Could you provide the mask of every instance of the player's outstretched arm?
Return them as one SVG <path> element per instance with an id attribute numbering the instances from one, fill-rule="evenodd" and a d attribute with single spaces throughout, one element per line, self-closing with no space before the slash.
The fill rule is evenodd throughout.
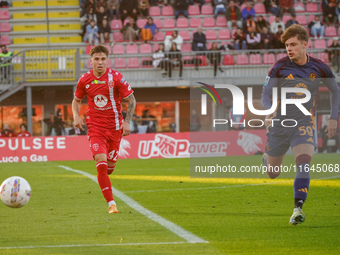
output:
<path id="1" fill-rule="evenodd" d="M 81 100 L 75 97 L 74 98 L 72 102 L 72 107 L 74 123 L 74 127 L 79 128 L 82 130 L 84 130 L 83 126 L 84 124 L 84 123 L 79 114 L 81 105 Z"/>
<path id="2" fill-rule="evenodd" d="M 124 99 L 127 101 L 128 101 L 128 106 L 126 116 L 124 122 L 121 126 L 120 129 L 122 129 L 122 136 L 125 136 L 130 134 L 130 123 L 132 119 L 135 110 L 136 104 L 136 100 L 133 94 Z"/>

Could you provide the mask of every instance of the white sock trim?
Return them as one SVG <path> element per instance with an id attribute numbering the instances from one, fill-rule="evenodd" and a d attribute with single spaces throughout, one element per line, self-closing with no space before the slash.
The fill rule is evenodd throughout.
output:
<path id="1" fill-rule="evenodd" d="M 108 203 L 109 208 L 112 204 L 115 205 L 116 205 L 115 201 L 113 200 L 109 202 Z"/>

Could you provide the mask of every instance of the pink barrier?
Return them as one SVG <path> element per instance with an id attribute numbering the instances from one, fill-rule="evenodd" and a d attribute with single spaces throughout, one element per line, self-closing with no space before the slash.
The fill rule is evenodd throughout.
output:
<path id="1" fill-rule="evenodd" d="M 264 151 L 264 148 L 266 139 L 265 130 L 255 130 L 253 131 L 231 131 L 167 133 L 143 134 L 134 134 L 123 138 L 120 146 L 119 158 L 138 158 L 142 159 L 155 158 L 169 158 L 198 157 L 216 156 L 239 155 L 251 155 L 259 151 Z M 37 137 L 15 138 L 0 138 L 0 163 L 15 162 L 38 162 L 49 161 L 72 160 L 91 160 L 92 156 L 89 149 L 89 144 L 86 136 L 69 136 L 67 137 L 59 136 L 53 137 Z"/>

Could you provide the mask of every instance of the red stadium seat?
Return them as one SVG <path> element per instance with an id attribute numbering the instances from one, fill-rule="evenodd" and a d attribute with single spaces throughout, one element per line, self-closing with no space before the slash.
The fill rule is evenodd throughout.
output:
<path id="1" fill-rule="evenodd" d="M 177 28 L 187 28 L 189 27 L 188 23 L 188 19 L 183 17 L 179 17 L 177 20 Z"/>
<path id="2" fill-rule="evenodd" d="M 149 11 L 149 15 L 154 17 L 157 16 L 161 16 L 161 12 L 159 6 L 150 6 Z"/>
<path id="3" fill-rule="evenodd" d="M 212 0 L 205 0 L 205 3 L 211 3 Z"/>
<path id="4" fill-rule="evenodd" d="M 201 26 L 201 19 L 199 18 L 191 18 L 190 21 L 190 27 L 192 28 L 196 28 L 200 26 Z"/>
<path id="5" fill-rule="evenodd" d="M 217 16 L 216 21 L 216 26 L 219 27 L 227 27 L 227 20 L 225 16 Z"/>
<path id="6" fill-rule="evenodd" d="M 324 39 L 316 39 L 314 42 L 314 48 L 321 49 L 326 49 L 326 43 Z"/>
<path id="7" fill-rule="evenodd" d="M 306 12 L 310 13 L 311 12 L 318 12 L 318 7 L 316 3 L 310 3 L 310 2 L 306 4 Z"/>
<path id="8" fill-rule="evenodd" d="M 295 12 L 298 13 L 303 13 L 305 12 L 305 8 L 304 3 L 300 2 L 299 3 L 295 3 L 294 6 Z M 298 14 L 297 17 L 299 16 Z"/>
<path id="9" fill-rule="evenodd" d="M 129 23 L 129 18 L 126 18 L 123 23 L 123 27 L 124 26 L 128 23 Z"/>
<path id="10" fill-rule="evenodd" d="M 291 16 L 289 15 L 285 15 L 282 17 L 282 21 L 285 25 L 287 21 L 291 19 Z"/>
<path id="11" fill-rule="evenodd" d="M 308 22 L 310 22 L 314 20 L 315 19 L 315 15 L 309 15 L 308 18 Z"/>
<path id="12" fill-rule="evenodd" d="M 158 32 L 157 32 L 154 34 L 153 41 L 164 41 L 163 33 L 160 31 Z"/>
<path id="13" fill-rule="evenodd" d="M 234 65 L 234 55 L 224 55 L 223 60 L 223 65 Z"/>
<path id="14" fill-rule="evenodd" d="M 165 16 L 174 16 L 174 14 L 173 7 L 169 5 L 167 6 L 163 6 L 162 9 L 162 15 Z"/>
<path id="15" fill-rule="evenodd" d="M 213 9 L 211 5 L 203 5 L 201 8 L 201 14 L 204 15 L 213 15 Z"/>
<path id="16" fill-rule="evenodd" d="M 190 43 L 183 43 L 181 48 L 181 52 L 191 52 L 192 51 L 192 47 Z"/>
<path id="17" fill-rule="evenodd" d="M 11 29 L 10 26 L 9 22 L 3 22 L 1 23 L 0 24 L 0 31 L 1 33 L 5 33 L 10 32 Z"/>
<path id="18" fill-rule="evenodd" d="M 220 31 L 219 29 L 219 34 L 218 39 L 221 40 L 227 40 L 231 39 L 230 34 L 230 33 L 229 29 L 221 29 Z"/>
<path id="19" fill-rule="evenodd" d="M 128 58 L 128 68 L 138 68 L 140 67 L 138 58 L 136 57 L 132 58 Z"/>
<path id="20" fill-rule="evenodd" d="M 207 42 L 206 47 L 208 48 L 206 49 L 211 49 L 212 43 L 214 42 Z"/>
<path id="21" fill-rule="evenodd" d="M 112 62 L 110 58 L 108 58 L 108 62 L 107 67 L 111 68 L 112 66 Z"/>
<path id="22" fill-rule="evenodd" d="M 9 45 L 11 44 L 9 35 L 3 34 L 0 36 L 0 45 Z"/>
<path id="23" fill-rule="evenodd" d="M 313 42 L 310 40 L 309 40 L 307 45 L 307 49 L 309 49 L 313 48 Z"/>
<path id="24" fill-rule="evenodd" d="M 299 24 L 304 26 L 308 24 L 307 19 L 305 15 L 297 15 L 296 18 L 296 20 Z"/>
<path id="25" fill-rule="evenodd" d="M 190 41 L 191 39 L 189 30 L 179 30 L 178 34 L 182 37 L 184 41 Z"/>
<path id="26" fill-rule="evenodd" d="M 203 27 L 215 27 L 215 21 L 213 17 L 205 17 L 203 20 Z"/>
<path id="27" fill-rule="evenodd" d="M 273 15 L 272 14 L 269 18 L 269 22 L 268 20 L 269 24 L 270 24 L 274 22 L 275 20 L 275 16 Z"/>
<path id="28" fill-rule="evenodd" d="M 327 43 L 328 47 L 330 47 L 332 45 L 333 41 L 332 39 L 329 39 Z"/>
<path id="29" fill-rule="evenodd" d="M 263 63 L 266 64 L 274 64 L 275 62 L 275 55 L 272 53 L 265 53 L 263 56 Z"/>
<path id="30" fill-rule="evenodd" d="M 173 18 L 167 18 L 163 20 L 163 28 L 168 29 L 176 28 L 175 27 L 175 23 Z"/>
<path id="31" fill-rule="evenodd" d="M 245 54 L 238 54 L 236 57 L 236 61 L 237 65 L 247 65 L 249 64 L 248 60 L 248 56 Z"/>
<path id="32" fill-rule="evenodd" d="M 141 44 L 140 47 L 140 52 L 141 54 L 145 54 L 152 53 L 152 49 L 150 44 Z"/>
<path id="33" fill-rule="evenodd" d="M 91 49 L 95 46 L 93 45 L 87 45 L 86 48 L 86 54 L 90 54 Z"/>
<path id="34" fill-rule="evenodd" d="M 137 25 L 140 29 L 144 27 L 146 25 L 147 21 L 147 19 L 138 19 L 136 25 L 137 23 Z"/>
<path id="35" fill-rule="evenodd" d="M 2 9 L 4 10 L 0 10 L 0 20 L 9 20 L 10 18 L 10 14 L 8 9 Z"/>
<path id="36" fill-rule="evenodd" d="M 258 14 L 266 14 L 265 7 L 263 3 L 255 3 L 254 5 L 254 9 L 257 15 Z"/>
<path id="37" fill-rule="evenodd" d="M 124 45 L 120 44 L 115 44 L 113 47 L 113 54 L 124 54 L 125 52 L 125 50 Z"/>
<path id="38" fill-rule="evenodd" d="M 162 20 L 160 19 L 155 19 L 153 20 L 158 29 L 161 29 L 162 27 Z"/>
<path id="39" fill-rule="evenodd" d="M 276 57 L 276 61 L 277 61 L 285 57 L 287 57 L 287 54 L 285 53 L 278 53 Z"/>
<path id="40" fill-rule="evenodd" d="M 328 37 L 333 37 L 337 36 L 337 32 L 335 27 L 330 27 L 326 26 L 325 29 L 325 36 Z"/>
<path id="41" fill-rule="evenodd" d="M 125 58 L 115 58 L 114 64 L 114 68 L 117 69 L 121 69 L 126 68 L 126 63 Z"/>
<path id="42" fill-rule="evenodd" d="M 199 65 L 200 66 L 207 66 L 207 60 L 205 55 L 201 56 L 202 55 L 195 56 L 196 59 L 200 59 L 201 61 Z"/>
<path id="43" fill-rule="evenodd" d="M 126 46 L 126 53 L 129 54 L 138 54 L 138 46 L 135 44 L 130 44 Z"/>
<path id="44" fill-rule="evenodd" d="M 123 42 L 123 34 L 119 32 L 114 32 L 113 34 L 113 38 L 115 42 Z"/>
<path id="45" fill-rule="evenodd" d="M 111 20 L 111 30 L 121 30 L 122 28 L 122 23 L 120 19 L 116 19 L 118 20 Z"/>
<path id="46" fill-rule="evenodd" d="M 261 55 L 259 54 L 251 54 L 249 59 L 249 63 L 252 65 L 261 65 L 262 63 Z"/>
<path id="47" fill-rule="evenodd" d="M 200 15 L 200 9 L 198 5 L 190 5 L 188 9 L 188 13 L 190 17 L 191 16 Z"/>
<path id="48" fill-rule="evenodd" d="M 157 43 L 153 45 L 153 52 L 157 51 L 159 48 L 159 43 L 158 45 Z"/>
<path id="49" fill-rule="evenodd" d="M 216 31 L 214 30 L 207 30 L 205 31 L 206 39 L 209 40 L 216 40 L 217 38 Z"/>
<path id="50" fill-rule="evenodd" d="M 317 58 L 321 60 L 326 63 L 330 63 L 328 55 L 328 53 L 324 52 L 319 52 L 317 56 Z"/>
<path id="51" fill-rule="evenodd" d="M 109 44 L 105 44 L 105 46 L 108 50 L 110 55 L 112 52 L 112 50 L 110 45 Z"/>

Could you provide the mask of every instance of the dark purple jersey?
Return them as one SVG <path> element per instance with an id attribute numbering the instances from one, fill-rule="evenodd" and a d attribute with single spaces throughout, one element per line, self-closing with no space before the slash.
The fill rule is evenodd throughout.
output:
<path id="1" fill-rule="evenodd" d="M 307 55 L 307 63 L 304 65 L 298 65 L 287 57 L 282 58 L 275 63 L 270 70 L 263 86 L 261 101 L 265 109 L 270 109 L 272 105 L 272 88 L 277 86 L 279 94 L 278 98 L 279 102 L 276 111 L 276 119 L 295 119 L 299 125 L 306 123 L 313 123 L 315 114 L 315 101 L 319 86 L 323 86 L 322 83 L 330 90 L 331 106 L 331 119 L 338 120 L 339 96 L 339 89 L 334 76 L 330 68 L 320 60 Z M 287 104 L 286 111 L 286 115 L 283 115 L 280 101 L 281 97 L 281 88 L 300 88 L 307 89 L 311 94 L 310 100 L 302 104 L 304 107 L 311 115 L 307 115 L 300 110 L 295 104 Z M 287 93 L 286 98 L 291 99 L 300 99 L 307 96 L 303 93 L 290 92 L 292 93 Z"/>

